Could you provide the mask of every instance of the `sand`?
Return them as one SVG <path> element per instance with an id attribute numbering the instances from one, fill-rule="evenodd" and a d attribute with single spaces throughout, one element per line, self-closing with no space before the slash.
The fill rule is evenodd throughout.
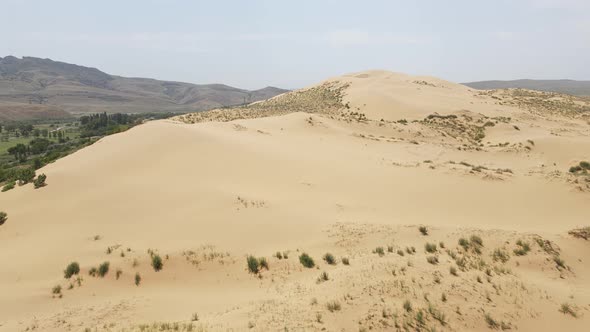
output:
<path id="1" fill-rule="evenodd" d="M 0 209 L 8 213 L 8 221 L 0 227 L 0 331 L 124 331 L 175 330 L 214 331 L 413 330 L 486 331 L 493 325 L 525 331 L 585 330 L 589 324 L 590 292 L 589 241 L 567 234 L 571 229 L 588 226 L 590 185 L 587 175 L 568 173 L 569 167 L 590 158 L 590 125 L 583 113 L 571 111 L 570 102 L 548 111 L 545 98 L 516 96 L 512 90 L 483 92 L 437 79 L 374 71 L 333 78 L 312 87 L 235 111 L 223 110 L 148 123 L 103 139 L 38 171 L 47 175 L 47 186 L 36 190 L 29 184 L 0 195 Z M 265 257 L 270 267 L 257 274 L 247 272 L 246 256 Z M 72 260 L 81 264 L 80 281 L 64 279 L 63 270 Z M 87 271 L 108 260 L 111 269 L 103 278 L 89 276 Z M 165 265 L 158 273 L 151 267 L 149 250 L 161 256 Z M 298 257 L 304 252 L 314 258 L 317 268 L 302 267 Z M 459 246 L 459 239 L 481 238 L 484 245 Z M 519 239 L 531 248 L 523 256 L 516 255 Z M 507 262 L 492 258 L 496 249 L 509 255 Z M 329 251 L 338 262 L 331 266 L 321 258 Z M 570 306 L 577 317 L 559 311 L 564 303 Z M 426 253 L 425 243 L 435 244 L 436 252 Z M 327 304 L 336 301 L 341 309 L 330 311 Z M 62 285 L 61 295 L 51 293 L 55 285 Z M 133 282 L 136 272 L 142 276 L 139 287 Z M 438 264 L 429 264 L 427 257 L 438 257 Z M 275 258 L 275 252 L 287 253 L 288 258 Z M 420 225 L 427 226 L 428 235 L 420 234 Z M 403 308 L 404 301 L 411 302 L 411 312 Z M 329 274 L 327 282 L 320 279 L 322 272 Z M 378 246 L 385 250 L 382 256 L 375 251 Z"/>

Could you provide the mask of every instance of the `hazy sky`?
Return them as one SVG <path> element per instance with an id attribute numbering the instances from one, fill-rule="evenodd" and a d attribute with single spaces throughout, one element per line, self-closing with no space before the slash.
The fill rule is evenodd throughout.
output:
<path id="1" fill-rule="evenodd" d="M 369 69 L 384 69 L 412 74 L 433 75 L 456 82 L 495 79 L 538 78 L 590 79 L 590 0 L 446 0 L 416 1 L 278 0 L 209 1 L 153 0 L 38 0 L 0 0 L 0 57 L 8 55 L 41 57 L 95 67 L 114 75 L 148 77 L 197 83 L 222 83 L 245 88 L 259 88 L 270 85 L 288 88 L 302 87 L 332 76 Z"/>

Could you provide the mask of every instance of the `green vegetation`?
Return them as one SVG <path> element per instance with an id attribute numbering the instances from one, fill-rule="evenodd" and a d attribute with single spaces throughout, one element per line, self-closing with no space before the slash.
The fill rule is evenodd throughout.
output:
<path id="1" fill-rule="evenodd" d="M 341 310 L 341 306 L 339 302 L 337 301 L 330 301 L 332 302 L 328 302 L 326 306 L 329 311 L 332 312 Z"/>
<path id="2" fill-rule="evenodd" d="M 163 263 L 162 259 L 159 255 L 155 254 L 151 257 L 152 262 L 151 263 L 151 264 L 154 270 L 154 271 L 158 272 L 159 271 L 163 268 Z"/>
<path id="3" fill-rule="evenodd" d="M 563 303 L 561 306 L 559 311 L 564 314 L 568 314 L 577 319 L 578 315 L 576 311 L 571 305 L 567 303 Z"/>
<path id="4" fill-rule="evenodd" d="M 331 265 L 336 265 L 336 260 L 334 256 L 330 253 L 326 253 L 323 257 L 323 258 L 325 262 Z"/>
<path id="5" fill-rule="evenodd" d="M 0 225 L 2 225 L 6 222 L 7 218 L 7 213 L 6 213 L 2 211 L 0 211 Z"/>
<path id="6" fill-rule="evenodd" d="M 433 243 L 426 243 L 425 246 L 425 251 L 429 253 L 435 253 L 437 250 L 437 245 Z"/>
<path id="7" fill-rule="evenodd" d="M 328 281 L 329 280 L 329 276 L 327 272 L 322 272 L 320 276 L 320 277 L 317 278 L 318 282 Z"/>
<path id="8" fill-rule="evenodd" d="M 134 279 L 135 285 L 138 286 L 140 285 L 141 281 L 141 277 L 139 273 L 136 273 Z"/>
<path id="9" fill-rule="evenodd" d="M 257 258 L 251 255 L 247 257 L 247 262 L 248 270 L 252 273 L 257 274 L 259 271 L 259 263 Z"/>
<path id="10" fill-rule="evenodd" d="M 525 255 L 531 250 L 530 245 L 528 242 L 525 242 L 519 239 L 516 243 L 518 247 L 513 251 L 515 255 L 519 256 L 523 256 Z"/>
<path id="11" fill-rule="evenodd" d="M 42 174 L 38 176 L 37 177 L 33 182 L 35 190 L 36 189 L 40 188 L 45 186 L 47 184 L 45 183 L 47 176 L 44 174 Z"/>
<path id="12" fill-rule="evenodd" d="M 260 268 L 265 268 L 263 269 L 269 270 L 269 265 L 266 259 L 267 258 L 262 257 L 258 259 L 260 266 Z"/>
<path id="13" fill-rule="evenodd" d="M 419 229 L 420 233 L 425 236 L 428 235 L 428 230 L 426 226 L 420 226 Z"/>
<path id="14" fill-rule="evenodd" d="M 299 257 L 299 260 L 302 265 L 307 268 L 313 268 L 315 265 L 315 263 L 313 259 L 306 253 L 302 253 Z"/>
<path id="15" fill-rule="evenodd" d="M 495 249 L 492 255 L 493 260 L 497 262 L 498 261 L 505 263 L 510 259 L 509 253 L 505 250 L 501 249 Z"/>
<path id="16" fill-rule="evenodd" d="M 374 251 L 374 253 L 376 253 L 380 256 L 384 256 L 385 252 L 383 247 L 379 246 L 381 247 L 377 247 Z"/>
<path id="17" fill-rule="evenodd" d="M 403 303 L 403 307 L 406 312 L 411 312 L 413 310 L 411 302 L 408 300 L 407 300 Z"/>
<path id="18" fill-rule="evenodd" d="M 8 182 L 3 186 L 1 191 L 4 192 L 15 188 L 16 183 L 15 181 L 11 181 L 9 182 Z"/>
<path id="19" fill-rule="evenodd" d="M 64 278 L 67 279 L 71 278 L 74 275 L 78 275 L 80 271 L 80 268 L 78 263 L 77 262 L 73 262 L 69 264 L 64 271 Z"/>
<path id="20" fill-rule="evenodd" d="M 103 262 L 103 263 L 99 265 L 98 270 L 97 272 L 98 276 L 103 277 L 107 274 L 109 270 L 110 264 L 109 262 Z"/>
<path id="21" fill-rule="evenodd" d="M 57 285 L 52 288 L 52 293 L 58 295 L 62 294 L 61 293 L 62 287 L 59 285 Z"/>

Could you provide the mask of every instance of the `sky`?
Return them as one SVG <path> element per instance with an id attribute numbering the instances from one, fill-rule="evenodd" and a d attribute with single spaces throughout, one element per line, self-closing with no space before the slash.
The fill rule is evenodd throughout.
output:
<path id="1" fill-rule="evenodd" d="M 590 80 L 590 0 L 426 0 L 402 1 L 262 0 L 115 0 L 0 0 L 0 56 L 33 56 L 94 67 L 113 75 L 154 78 L 203 84 L 220 83 L 251 89 L 274 86 L 292 89 L 307 86 L 333 76 L 371 69 L 382 69 L 411 74 L 434 76 L 456 82 L 498 79 L 569 79 Z"/>

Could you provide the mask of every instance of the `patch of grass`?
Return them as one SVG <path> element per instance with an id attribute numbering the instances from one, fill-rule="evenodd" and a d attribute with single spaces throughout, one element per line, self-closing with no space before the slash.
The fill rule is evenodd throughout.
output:
<path id="1" fill-rule="evenodd" d="M 52 288 L 52 294 L 56 294 L 57 295 L 61 294 L 62 289 L 61 285 L 57 285 Z"/>
<path id="2" fill-rule="evenodd" d="M 265 257 L 262 257 L 258 259 L 259 264 L 261 269 L 263 268 L 267 270 L 269 270 L 269 266 L 268 262 Z"/>
<path id="3" fill-rule="evenodd" d="M 279 259 L 279 260 L 283 259 L 283 256 L 281 252 L 277 251 L 275 255 L 275 257 Z"/>
<path id="4" fill-rule="evenodd" d="M 16 181 L 10 181 L 3 186 L 1 191 L 4 192 L 14 189 L 16 185 Z"/>
<path id="5" fill-rule="evenodd" d="M 437 251 L 437 247 L 436 244 L 432 243 L 426 243 L 425 246 L 425 251 L 428 253 L 435 253 Z"/>
<path id="6" fill-rule="evenodd" d="M 349 258 L 345 257 L 344 256 L 341 260 L 344 265 L 350 265 L 350 263 Z"/>
<path id="7" fill-rule="evenodd" d="M 470 245 L 470 244 L 468 240 L 464 238 L 460 238 L 458 241 L 458 243 L 464 250 L 468 250 Z"/>
<path id="8" fill-rule="evenodd" d="M 337 311 L 341 310 L 341 304 L 337 301 L 331 301 L 326 304 L 327 309 L 331 312 Z"/>
<path id="9" fill-rule="evenodd" d="M 151 258 L 151 264 L 154 270 L 154 271 L 158 272 L 158 271 L 162 270 L 164 264 L 162 258 L 157 254 L 153 254 Z"/>
<path id="10" fill-rule="evenodd" d="M 519 248 L 514 249 L 513 251 L 515 255 L 519 256 L 523 256 L 527 254 L 531 250 L 530 245 L 528 242 L 523 241 L 519 239 L 516 243 L 518 247 Z"/>
<path id="11" fill-rule="evenodd" d="M 77 262 L 73 262 L 69 264 L 64 271 L 64 278 L 67 279 L 71 278 L 74 275 L 78 275 L 80 271 L 80 268 L 78 263 Z"/>
<path id="12" fill-rule="evenodd" d="M 443 311 L 438 310 L 433 306 L 430 303 L 428 310 L 431 316 L 436 320 L 443 326 L 445 326 L 447 325 L 447 321 L 446 316 Z"/>
<path id="13" fill-rule="evenodd" d="M 472 235 L 470 238 L 470 242 L 475 245 L 482 247 L 483 247 L 483 241 L 481 237 L 477 235 Z"/>
<path id="14" fill-rule="evenodd" d="M 499 249 L 495 249 L 492 255 L 493 260 L 497 262 L 498 261 L 505 263 L 510 259 L 510 255 L 509 254 L 506 250 L 497 248 Z"/>
<path id="15" fill-rule="evenodd" d="M 554 258 L 553 259 L 556 264 L 558 268 L 565 269 L 566 267 L 565 261 L 558 256 L 554 256 Z"/>
<path id="16" fill-rule="evenodd" d="M 437 256 L 428 256 L 427 258 L 427 262 L 434 265 L 438 264 L 439 261 Z"/>
<path id="17" fill-rule="evenodd" d="M 390 253 L 393 253 L 394 251 L 394 247 L 390 245 L 387 247 L 387 251 Z"/>
<path id="18" fill-rule="evenodd" d="M 585 240 L 589 240 L 590 238 L 590 227 L 582 227 L 584 228 L 579 228 L 571 230 L 567 233 L 577 238 L 581 238 Z M 1 221 L 0 223 L 1 225 Z"/>
<path id="19" fill-rule="evenodd" d="M 318 277 L 317 281 L 320 282 L 327 281 L 329 280 L 329 276 L 327 272 L 322 272 L 320 276 L 321 277 Z"/>
<path id="20" fill-rule="evenodd" d="M 379 246 L 380 247 L 375 248 L 374 253 L 376 253 L 380 256 L 384 256 L 385 252 L 383 247 Z"/>
<path id="21" fill-rule="evenodd" d="M 299 260 L 302 265 L 307 268 L 313 268 L 315 265 L 315 263 L 312 257 L 310 257 L 307 253 L 303 253 L 299 256 Z"/>
<path id="22" fill-rule="evenodd" d="M 332 265 L 336 265 L 336 260 L 334 256 L 330 253 L 326 253 L 323 257 L 324 261 L 329 264 Z"/>
<path id="23" fill-rule="evenodd" d="M 142 279 L 139 273 L 136 273 L 134 278 L 134 282 L 136 286 L 139 286 L 141 282 Z"/>
<path id="24" fill-rule="evenodd" d="M 416 321 L 418 325 L 422 327 L 425 326 L 425 320 L 424 315 L 422 310 L 419 310 L 416 314 Z"/>
<path id="25" fill-rule="evenodd" d="M 98 276 L 103 277 L 109 272 L 110 263 L 107 261 L 108 262 L 103 262 L 103 263 L 99 265 L 98 270 L 97 272 Z"/>
<path id="26" fill-rule="evenodd" d="M 578 316 L 577 312 L 571 305 L 567 303 L 563 303 L 560 308 L 559 311 L 564 314 L 568 314 L 575 318 L 579 317 Z"/>
<path id="27" fill-rule="evenodd" d="M 411 302 L 409 300 L 405 300 L 407 301 L 404 301 L 403 305 L 403 309 L 407 312 L 411 312 L 413 310 Z"/>
<path id="28" fill-rule="evenodd" d="M 6 222 L 7 218 L 7 213 L 6 213 L 2 211 L 0 211 L 0 225 L 2 225 Z"/>
<path id="29" fill-rule="evenodd" d="M 259 272 L 259 268 L 260 266 L 257 258 L 251 255 L 247 257 L 247 264 L 249 272 L 252 273 L 256 274 Z"/>
<path id="30" fill-rule="evenodd" d="M 429 232 L 428 233 L 428 228 L 425 226 L 420 226 L 419 229 L 420 233 L 425 236 L 427 236 Z"/>

